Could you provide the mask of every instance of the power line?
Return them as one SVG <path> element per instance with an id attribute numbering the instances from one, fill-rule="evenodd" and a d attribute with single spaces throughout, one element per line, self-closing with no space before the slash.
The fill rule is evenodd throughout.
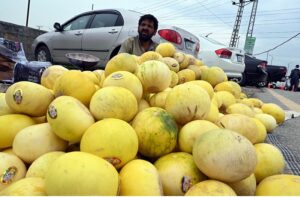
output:
<path id="1" fill-rule="evenodd" d="M 292 12 L 282 12 L 284 13 L 280 12 L 269 13 L 261 14 L 257 15 L 257 17 L 262 16 L 277 15 L 286 14 L 291 14 L 295 13 L 298 14 L 299 12 L 300 11 L 296 11 Z M 198 16 L 193 15 L 189 15 L 186 17 L 193 18 L 198 18 L 202 17 L 211 18 L 214 16 L 208 15 L 196 15 Z M 233 14 L 222 14 L 218 15 L 223 17 L 221 18 L 231 18 L 235 15 Z M 165 17 L 163 18 L 166 20 L 176 20 L 174 19 L 173 19 L 174 15 L 171 16 Z M 246 13 L 245 16 L 249 16 L 251 15 Z M 199 13 L 197 12 L 191 12 L 194 13 Z M 169 18 L 171 17 L 173 18 L 171 19 Z"/>
<path id="2" fill-rule="evenodd" d="M 149 2 L 152 2 L 148 5 L 146 5 L 134 8 L 134 10 L 145 10 L 146 9 L 147 10 L 152 7 L 156 7 L 164 4 L 167 2 L 171 2 L 171 0 L 167 1 L 169 0 L 165 1 L 162 1 L 157 0 L 156 2 L 151 1 Z M 160 2 L 157 3 L 157 1 L 158 1 Z"/>
<path id="3" fill-rule="evenodd" d="M 274 47 L 270 49 L 260 53 L 255 54 L 255 55 L 259 55 L 270 52 L 271 51 L 272 51 L 281 46 L 288 42 L 299 35 L 300 35 L 300 33 L 297 33 L 297 34 L 291 37 L 285 41 Z"/>
<path id="4" fill-rule="evenodd" d="M 215 14 L 209 9 L 205 6 L 203 4 L 203 6 L 207 11 L 213 15 L 219 20 L 223 23 L 231 28 L 231 26 L 225 22 L 219 17 Z M 200 3 L 200 4 L 202 3 L 198 1 L 200 0 L 196 0 Z"/>
<path id="5" fill-rule="evenodd" d="M 176 15 L 173 14 L 172 17 L 181 16 L 186 13 L 190 13 L 194 10 L 198 12 L 200 8 L 201 10 L 202 6 L 201 4 L 200 6 L 198 2 L 194 3 L 195 4 L 185 6 L 179 9 L 176 9 L 180 11 L 174 14 Z M 160 18 L 169 17 L 170 17 L 170 14 L 168 13 L 166 14 L 165 14 L 161 16 L 160 17 Z M 201 1 L 201 3 L 203 3 L 207 1 L 208 0 L 205 0 Z M 207 5 L 211 3 L 213 2 L 209 2 L 208 4 L 204 4 Z M 196 6 L 193 6 L 194 5 Z"/>

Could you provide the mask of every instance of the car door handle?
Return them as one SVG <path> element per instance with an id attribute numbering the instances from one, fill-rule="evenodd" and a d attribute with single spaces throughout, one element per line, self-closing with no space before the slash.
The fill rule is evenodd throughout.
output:
<path id="1" fill-rule="evenodd" d="M 74 34 L 77 36 L 82 35 L 82 32 L 78 32 Z"/>
<path id="2" fill-rule="evenodd" d="M 118 33 L 118 31 L 111 30 L 113 31 L 109 31 L 108 33 L 113 34 Z"/>

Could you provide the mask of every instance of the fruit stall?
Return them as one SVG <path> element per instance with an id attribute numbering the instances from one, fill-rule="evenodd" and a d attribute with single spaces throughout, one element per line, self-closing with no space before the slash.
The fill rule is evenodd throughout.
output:
<path id="1" fill-rule="evenodd" d="M 155 51 L 146 52 L 140 56 L 121 53 L 112 58 L 106 65 L 105 70 L 69 70 L 61 65 L 51 65 L 42 72 L 40 82 L 18 81 L 7 87 L 6 91 L 0 94 L 0 195 L 40 195 L 73 195 L 125 196 L 132 195 L 146 196 L 221 195 L 231 196 L 262 195 L 300 195 L 300 175 L 284 173 L 286 162 L 282 151 L 274 145 L 266 142 L 267 135 L 273 132 L 275 128 L 285 122 L 285 111 L 275 103 L 264 103 L 261 99 L 248 97 L 237 82 L 229 81 L 223 70 L 217 66 L 209 67 L 193 56 L 176 50 L 171 43 L 160 43 Z"/>

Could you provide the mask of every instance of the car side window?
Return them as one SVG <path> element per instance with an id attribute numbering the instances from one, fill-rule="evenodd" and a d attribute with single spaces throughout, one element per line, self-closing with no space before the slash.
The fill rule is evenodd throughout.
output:
<path id="1" fill-rule="evenodd" d="M 116 26 L 116 22 L 118 18 L 119 15 L 111 13 L 99 13 L 101 14 L 96 14 L 91 24 L 90 28 L 96 28 L 107 27 L 111 27 Z"/>
<path id="2" fill-rule="evenodd" d="M 83 15 L 85 16 L 80 16 L 82 17 L 77 18 L 69 23 L 65 26 L 64 27 L 63 29 L 66 31 L 70 30 L 74 30 L 85 29 L 89 20 L 89 19 L 91 15 Z"/>

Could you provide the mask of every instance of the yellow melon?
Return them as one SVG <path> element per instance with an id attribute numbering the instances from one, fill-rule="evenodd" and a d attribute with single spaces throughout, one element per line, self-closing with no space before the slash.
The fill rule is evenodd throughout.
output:
<path id="1" fill-rule="evenodd" d="M 100 120 L 106 118 L 116 118 L 121 119 L 125 121 L 131 121 L 138 111 L 138 103 L 136 98 L 132 92 L 125 88 L 121 87 L 113 86 L 108 86 L 110 87 L 105 87 L 97 91 L 93 96 L 90 103 L 90 110 L 96 120 Z"/>
<path id="2" fill-rule="evenodd" d="M 184 60 L 185 58 L 185 54 L 181 52 L 176 52 L 173 57 L 180 65 Z"/>
<path id="3" fill-rule="evenodd" d="M 177 140 L 178 130 L 177 125 L 175 121 L 169 113 L 162 109 L 157 107 L 150 107 L 152 108 L 147 108 L 137 114 L 132 123 L 132 125 L 136 132 L 138 136 L 139 146 L 139 153 L 145 156 L 150 157 L 158 157 L 164 155 L 173 151 L 176 145 Z"/>
<path id="4" fill-rule="evenodd" d="M 207 180 L 198 183 L 188 190 L 188 192 L 184 195 L 187 196 L 236 196 L 236 194 L 232 188 L 226 184 L 222 182 L 215 180 Z"/>
<path id="5" fill-rule="evenodd" d="M 13 183 L 25 177 L 26 171 L 26 167 L 22 160 L 15 155 L 7 153 L 0 152 L 0 173 L 1 171 L 0 178 L 0 191 L 1 191 L 9 186 Z"/>
<path id="6" fill-rule="evenodd" d="M 192 153 L 193 145 L 195 141 L 198 137 L 206 132 L 213 131 L 211 130 L 219 129 L 219 127 L 213 123 L 205 120 L 196 120 L 189 122 L 182 127 L 179 132 L 178 140 L 179 150 L 189 153 Z"/>
<path id="7" fill-rule="evenodd" d="M 201 75 L 201 79 L 206 81 L 208 82 L 214 87 L 218 84 L 228 80 L 227 76 L 223 70 L 219 67 L 210 67 L 207 69 L 203 69 Z"/>
<path id="8" fill-rule="evenodd" d="M 71 96 L 77 99 L 85 105 L 88 106 L 90 102 L 92 95 L 96 92 L 97 88 L 96 88 L 94 83 L 82 72 L 77 70 L 72 70 L 70 71 L 64 72 L 61 76 L 56 82 L 53 89 L 54 89 L 54 93 L 56 97 L 63 96 Z"/>
<path id="9" fill-rule="evenodd" d="M 255 114 L 254 113 L 252 109 L 246 105 L 242 103 L 235 103 L 227 107 L 226 112 L 229 114 L 241 114 L 245 115 L 249 117 L 254 117 Z"/>
<path id="10" fill-rule="evenodd" d="M 200 80 L 201 78 L 201 71 L 200 66 L 194 65 L 190 65 L 186 68 L 192 70 L 195 72 L 195 80 Z"/>
<path id="11" fill-rule="evenodd" d="M 91 71 L 83 71 L 82 73 L 86 75 L 94 84 L 99 86 L 100 83 L 99 78 L 98 78 L 96 73 Z"/>
<path id="12" fill-rule="evenodd" d="M 241 135 L 233 131 L 225 129 L 219 129 L 212 132 L 207 132 L 197 138 L 193 145 L 193 150 L 192 154 L 195 162 L 198 168 L 211 179 L 214 179 L 227 182 L 234 182 L 239 181 L 249 176 L 253 173 L 256 166 L 257 161 L 255 149 L 252 144 L 248 139 Z"/>
<path id="13" fill-rule="evenodd" d="M 5 99 L 7 104 L 10 108 L 16 112 L 29 115 L 32 116 L 42 116 L 46 114 L 47 108 L 50 103 L 54 98 L 54 96 L 52 92 L 48 89 L 41 85 L 32 82 L 23 81 L 15 83 L 8 88 L 5 95 Z"/>
<path id="14" fill-rule="evenodd" d="M 52 130 L 49 123 L 43 123 L 41 124 L 33 125 L 25 128 L 20 131 L 15 137 L 13 143 L 13 152 L 24 161 L 27 163 L 31 163 L 40 156 L 48 152 L 55 151 L 64 151 L 67 147 L 67 142 L 58 137 Z"/>
<path id="15" fill-rule="evenodd" d="M 87 107 L 84 106 L 81 102 L 74 98 L 69 96 L 60 96 L 53 101 L 49 106 L 47 116 L 47 120 L 51 127 L 51 128 L 56 135 L 65 140 L 71 142 L 80 142 L 81 137 L 88 127 L 92 125 L 95 121 L 92 115 L 89 111 Z"/>
<path id="16" fill-rule="evenodd" d="M 191 81 L 186 83 L 192 83 L 199 86 L 205 90 L 206 90 L 206 91 L 209 95 L 211 100 L 213 98 L 214 94 L 214 90 L 212 86 L 207 81 L 201 80 L 194 80 L 196 81 Z"/>
<path id="17" fill-rule="evenodd" d="M 163 62 L 168 66 L 170 70 L 176 72 L 176 74 L 179 70 L 179 64 L 177 60 L 171 57 L 164 57 L 163 59 L 162 57 L 162 62 Z"/>
<path id="18" fill-rule="evenodd" d="M 279 175 L 276 175 L 270 176 L 262 180 L 257 187 L 255 195 L 258 196 L 300 196 L 300 176 L 287 174 L 283 174 Z"/>
<path id="19" fill-rule="evenodd" d="M 171 74 L 169 69 L 167 65 L 159 61 L 155 60 L 150 60 L 152 61 L 147 61 L 143 63 L 138 67 L 136 75 L 140 80 L 143 86 L 143 90 L 146 92 L 150 93 L 154 93 L 162 91 L 170 86 L 171 82 Z"/>
<path id="20" fill-rule="evenodd" d="M 45 69 L 46 70 L 42 73 L 41 80 L 41 85 L 45 86 L 46 88 L 53 89 L 54 85 L 56 81 L 64 72 L 68 71 L 68 69 L 60 65 L 53 65 L 49 67 Z"/>
<path id="21" fill-rule="evenodd" d="M 140 58 L 140 62 L 141 64 L 147 61 L 155 60 L 157 61 L 161 61 L 163 57 L 162 56 L 162 55 L 157 52 L 153 51 L 148 51 L 144 53 L 140 56 L 139 60 Z"/>
<path id="22" fill-rule="evenodd" d="M 254 145 L 256 151 L 257 159 L 257 165 L 254 172 L 257 182 L 259 182 L 265 178 L 273 175 L 280 174 L 283 172 L 285 165 L 285 160 L 282 153 L 281 152 L 278 148 L 273 145 L 265 143 L 259 143 Z"/>
<path id="23" fill-rule="evenodd" d="M 14 112 L 15 111 L 11 109 L 7 104 L 5 98 L 5 93 L 0 92 L 0 116 L 8 114 L 13 114 Z"/>
<path id="24" fill-rule="evenodd" d="M 167 97 L 165 106 L 167 111 L 175 118 L 178 123 L 184 124 L 192 120 L 201 119 L 205 116 L 205 114 L 209 112 L 210 108 L 210 98 L 207 92 L 202 88 L 194 84 L 181 84 L 174 87 L 169 93 Z"/>
<path id="25" fill-rule="evenodd" d="M 103 82 L 105 78 L 105 71 L 100 69 L 96 69 L 98 70 L 94 70 L 93 72 L 96 76 L 98 79 L 99 83 L 99 87 L 102 87 Z"/>
<path id="26" fill-rule="evenodd" d="M 45 179 L 45 186 L 47 195 L 56 196 L 60 195 L 65 196 L 78 196 L 82 195 L 87 196 L 91 195 L 98 196 L 103 196 L 107 195 L 110 196 L 117 195 L 119 179 L 117 170 L 107 161 L 99 157 L 89 153 L 81 152 L 71 152 L 63 155 L 56 159 L 49 168 L 46 174 Z"/>
<path id="27" fill-rule="evenodd" d="M 261 108 L 264 103 L 259 99 L 257 98 L 249 98 L 249 101 L 252 102 L 254 108 L 255 107 Z"/>
<path id="28" fill-rule="evenodd" d="M 118 169 L 125 165 L 129 161 L 133 159 L 136 155 L 138 150 L 138 138 L 136 133 L 132 126 L 126 122 L 122 120 L 110 118 L 105 119 L 97 122 L 87 129 L 87 130 L 82 137 L 80 144 L 80 150 L 84 152 L 88 152 L 98 156 L 108 161 Z"/>
<path id="29" fill-rule="evenodd" d="M 150 106 L 153 107 L 159 107 L 164 109 L 165 108 L 165 104 L 166 98 L 169 92 L 170 91 L 166 91 L 167 90 L 154 94 L 155 95 L 151 96 L 150 101 Z"/>
<path id="30" fill-rule="evenodd" d="M 143 111 L 145 109 L 150 107 L 150 105 L 145 99 L 141 99 L 139 103 L 138 104 L 138 112 Z"/>
<path id="31" fill-rule="evenodd" d="M 115 86 L 122 87 L 127 89 L 133 93 L 136 98 L 137 102 L 138 100 L 139 102 L 142 97 L 143 91 L 143 87 L 140 81 L 137 77 L 137 76 L 127 71 L 117 71 L 107 76 L 103 82 L 103 83 L 102 87 Z"/>
<path id="32" fill-rule="evenodd" d="M 181 84 L 187 82 L 192 81 L 196 79 L 196 75 L 194 71 L 190 69 L 183 69 L 181 70 L 177 73 L 178 77 L 178 84 Z"/>
<path id="33" fill-rule="evenodd" d="M 267 132 L 266 128 L 263 123 L 259 120 L 255 118 L 252 118 L 255 122 L 258 129 L 258 133 L 257 140 L 256 139 L 255 143 L 263 143 L 265 140 L 267 136 Z"/>
<path id="34" fill-rule="evenodd" d="M 218 91 L 217 93 L 216 91 L 214 95 L 216 98 L 219 106 L 219 110 L 222 112 L 226 112 L 226 109 L 231 105 L 237 102 L 236 101 L 236 100 L 234 96 L 230 92 L 226 91 Z"/>
<path id="35" fill-rule="evenodd" d="M 26 173 L 26 177 L 36 177 L 45 178 L 45 175 L 49 168 L 52 163 L 59 157 L 64 154 L 65 154 L 65 152 L 59 151 L 53 151 L 44 154 L 39 157 L 34 161 L 31 164 L 28 169 Z"/>
<path id="36" fill-rule="evenodd" d="M 29 177 L 31 178 L 26 178 L 19 180 L 12 184 L 0 193 L 0 195 L 9 196 L 46 196 L 45 187 L 45 180 L 39 177 Z"/>
<path id="37" fill-rule="evenodd" d="M 162 184 L 157 170 L 154 165 L 145 160 L 137 159 L 131 161 L 124 166 L 119 173 L 120 177 L 120 191 L 119 195 L 124 196 L 163 196 L 163 191 Z"/>
<path id="38" fill-rule="evenodd" d="M 169 87 L 171 87 L 171 88 L 177 85 L 179 80 L 177 73 L 173 71 L 169 71 L 171 72 L 171 82 Z"/>
<path id="39" fill-rule="evenodd" d="M 222 82 L 216 85 L 214 88 L 215 91 L 227 91 L 231 93 L 236 97 L 234 98 L 240 98 L 241 91 L 241 87 L 235 82 L 231 81 L 226 81 Z"/>
<path id="40" fill-rule="evenodd" d="M 195 64 L 196 65 L 200 67 L 204 65 L 203 61 L 199 59 L 196 59 Z"/>
<path id="41" fill-rule="evenodd" d="M 207 120 L 213 123 L 214 123 L 218 120 L 219 116 L 219 111 L 216 105 L 212 102 L 211 101 L 210 108 L 210 109 L 208 113 L 206 113 L 206 115 L 202 118 L 205 120 Z"/>
<path id="42" fill-rule="evenodd" d="M 280 124 L 284 122 L 285 120 L 285 113 L 283 109 L 278 105 L 273 103 L 266 103 L 262 105 L 261 109 L 263 112 L 264 113 L 268 114 L 272 116 L 276 119 L 277 124 Z"/>
<path id="43" fill-rule="evenodd" d="M 166 42 L 162 43 L 161 43 L 156 47 L 155 52 L 159 53 L 162 57 L 171 57 L 175 54 L 176 50 L 175 46 L 172 43 Z"/>
<path id="44" fill-rule="evenodd" d="M 240 181 L 229 183 L 227 183 L 236 193 L 239 196 L 253 196 L 255 195 L 256 187 L 256 182 L 255 175 L 252 173 L 250 176 Z"/>
<path id="45" fill-rule="evenodd" d="M 231 130 L 236 132 L 242 135 L 247 138 L 247 139 L 253 143 L 255 143 L 259 134 L 259 133 L 258 129 L 254 120 L 247 116 L 240 114 L 227 114 L 219 118 L 219 119 L 216 123 L 219 127 Z"/>
<path id="46" fill-rule="evenodd" d="M 192 186 L 199 182 L 207 179 L 205 175 L 198 169 L 193 160 L 193 155 L 183 152 L 177 152 L 175 153 L 171 153 L 161 157 L 157 160 L 156 160 L 154 164 L 158 171 L 161 179 L 164 193 L 164 195 L 171 196 L 181 196 L 185 194 Z"/>
<path id="47" fill-rule="evenodd" d="M 268 114 L 264 113 L 260 113 L 262 114 L 256 114 L 254 117 L 261 121 L 265 127 L 268 133 L 270 133 L 274 131 L 274 130 L 277 126 L 276 119 L 272 116 Z"/>
<path id="48" fill-rule="evenodd" d="M 136 71 L 138 64 L 135 57 L 133 55 L 126 53 L 122 53 L 118 54 L 108 61 L 105 67 L 105 76 L 107 76 L 116 71 L 127 71 L 133 73 Z"/>
<path id="49" fill-rule="evenodd" d="M 27 127 L 35 124 L 34 120 L 33 120 L 28 116 L 20 114 L 10 114 L 6 115 L 0 116 L 0 137 L 1 135 L 0 142 L 0 148 L 7 148 L 12 146 L 14 138 L 18 132 Z"/>

